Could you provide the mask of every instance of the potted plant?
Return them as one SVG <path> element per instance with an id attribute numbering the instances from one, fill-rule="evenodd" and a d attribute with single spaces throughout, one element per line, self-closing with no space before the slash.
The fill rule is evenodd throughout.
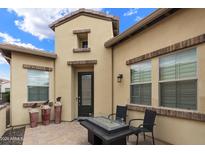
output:
<path id="1" fill-rule="evenodd" d="M 49 102 L 49 100 L 46 102 L 42 105 L 41 105 L 40 109 L 41 107 L 42 124 L 44 125 L 48 125 L 50 122 L 50 116 L 52 103 Z"/>
<path id="2" fill-rule="evenodd" d="M 30 125 L 32 127 L 30 128 L 37 127 L 38 123 L 39 111 L 37 108 L 37 103 L 34 103 L 29 110 L 30 121 Z"/>
<path id="3" fill-rule="evenodd" d="M 54 119 L 56 124 L 62 123 L 61 122 L 61 116 L 62 110 L 61 97 L 57 97 L 56 99 L 56 103 L 54 105 Z"/>

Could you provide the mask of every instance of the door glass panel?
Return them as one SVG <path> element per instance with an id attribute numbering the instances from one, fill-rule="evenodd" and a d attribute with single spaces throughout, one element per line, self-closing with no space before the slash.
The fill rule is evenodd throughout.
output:
<path id="1" fill-rule="evenodd" d="M 91 84 L 92 80 L 92 76 L 90 75 L 83 75 L 82 78 L 82 105 L 84 106 L 88 106 L 92 105 L 92 86 L 91 88 L 92 82 Z"/>

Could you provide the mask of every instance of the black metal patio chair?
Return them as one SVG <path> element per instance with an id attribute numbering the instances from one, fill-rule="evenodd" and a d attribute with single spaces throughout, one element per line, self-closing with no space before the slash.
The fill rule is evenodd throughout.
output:
<path id="1" fill-rule="evenodd" d="M 135 130 L 135 133 L 134 133 L 137 137 L 136 144 L 138 144 L 138 142 L 139 134 L 142 133 L 144 134 L 144 141 L 145 139 L 145 133 L 149 132 L 152 133 L 152 140 L 153 144 L 155 144 L 154 137 L 153 129 L 156 124 L 154 123 L 155 121 L 156 116 L 156 112 L 148 109 L 145 110 L 144 119 L 131 119 L 129 122 L 130 129 L 131 128 Z M 134 121 L 138 121 L 140 120 L 144 122 L 137 127 L 131 126 L 131 123 Z"/>
<path id="2" fill-rule="evenodd" d="M 112 116 L 112 119 L 115 115 L 115 120 L 117 120 L 121 122 L 126 122 L 127 110 L 127 106 L 121 106 L 117 105 L 116 109 L 116 113 L 115 113 L 108 115 L 108 117 L 110 120 Z"/>

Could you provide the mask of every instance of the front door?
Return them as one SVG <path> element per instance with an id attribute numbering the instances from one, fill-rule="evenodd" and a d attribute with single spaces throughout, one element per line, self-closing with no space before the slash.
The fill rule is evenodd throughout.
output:
<path id="1" fill-rule="evenodd" d="M 78 75 L 78 115 L 79 117 L 92 116 L 94 112 L 94 104 L 93 82 L 93 72 L 79 72 Z"/>

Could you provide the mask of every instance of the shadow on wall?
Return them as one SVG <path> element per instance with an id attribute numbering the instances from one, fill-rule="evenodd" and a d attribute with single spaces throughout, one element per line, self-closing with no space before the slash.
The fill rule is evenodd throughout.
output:
<path id="1" fill-rule="evenodd" d="M 10 127 L 10 105 L 8 105 L 6 111 L 6 126 L 7 128 Z"/>

